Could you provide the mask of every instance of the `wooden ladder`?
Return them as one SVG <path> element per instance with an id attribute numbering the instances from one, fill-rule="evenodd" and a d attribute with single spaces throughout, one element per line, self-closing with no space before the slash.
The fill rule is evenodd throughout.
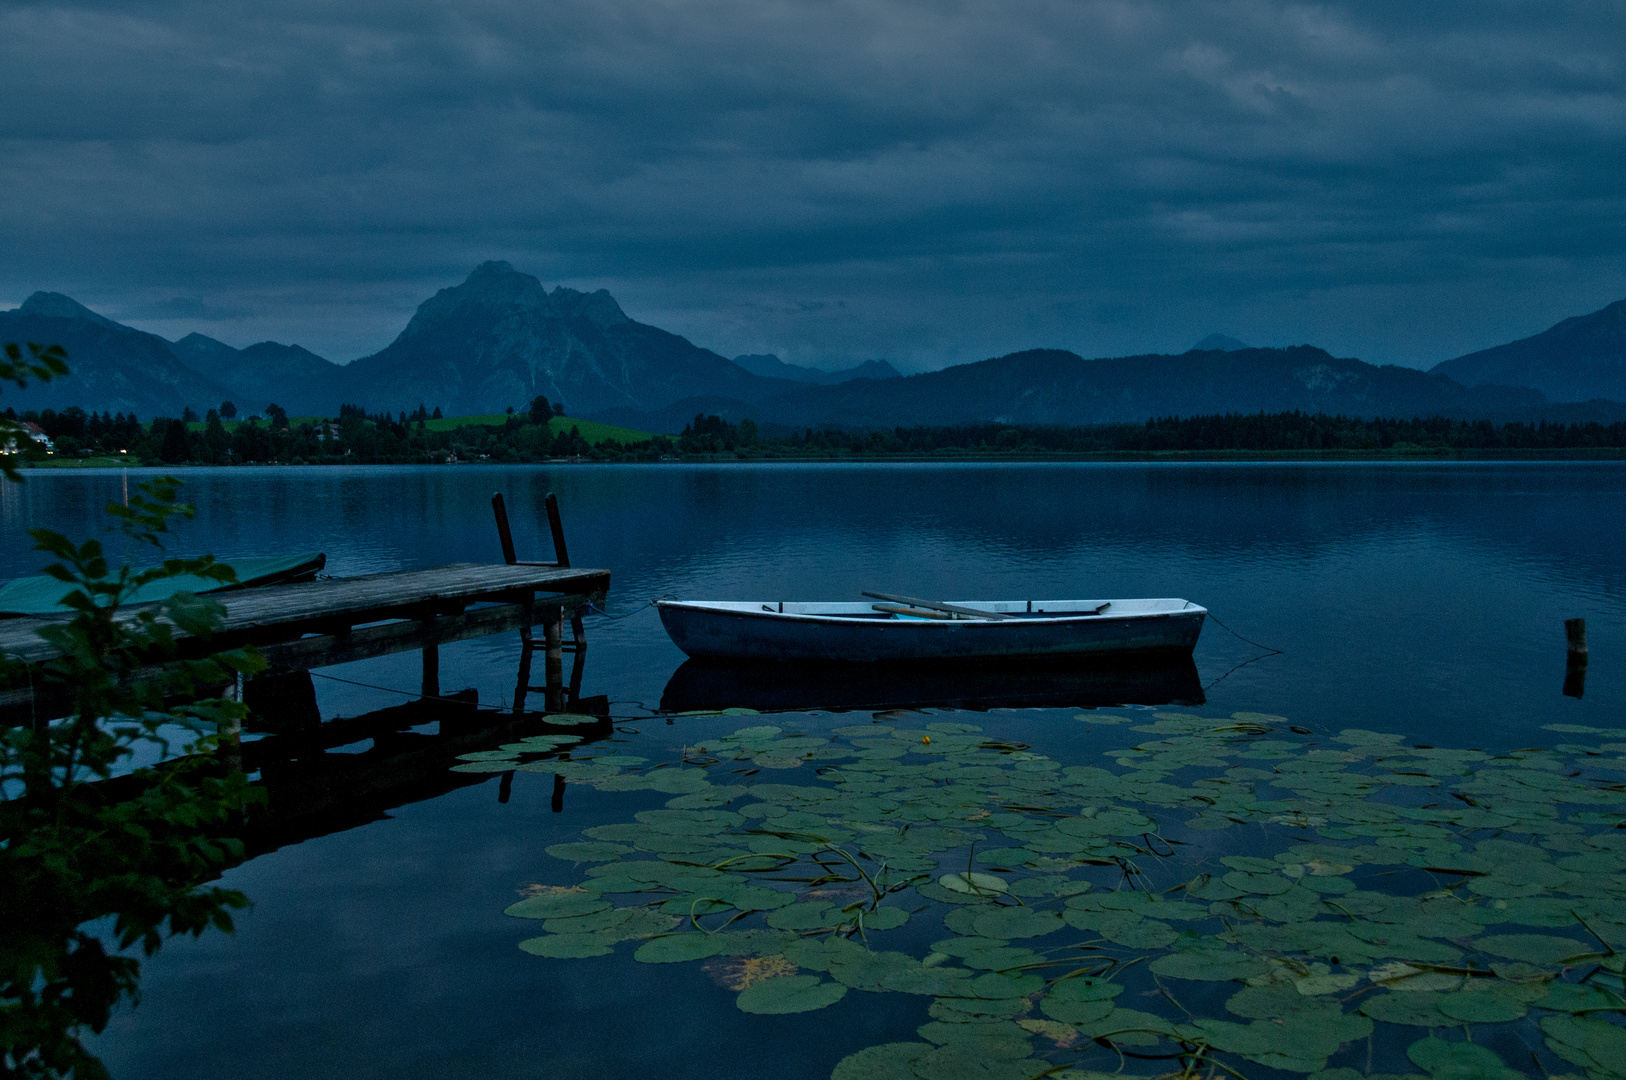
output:
<path id="1" fill-rule="evenodd" d="M 566 642 L 562 635 L 562 619 L 550 618 L 544 622 L 545 686 L 529 686 L 531 659 L 536 646 L 530 625 L 521 628 L 522 652 L 513 712 L 522 712 L 528 691 L 541 691 L 547 694 L 546 707 L 549 712 L 562 712 L 568 703 L 573 704 L 579 699 L 586 644 L 582 617 L 578 609 L 570 618 L 572 638 Z M 503 494 L 497 491 L 491 501 L 500 543 L 505 561 L 509 565 L 570 568 L 570 561 L 556 495 L 549 491 L 544 501 L 556 558 L 552 562 L 520 561 L 517 556 Z M 567 700 L 557 700 L 562 679 L 562 654 L 567 651 L 574 654 Z"/>

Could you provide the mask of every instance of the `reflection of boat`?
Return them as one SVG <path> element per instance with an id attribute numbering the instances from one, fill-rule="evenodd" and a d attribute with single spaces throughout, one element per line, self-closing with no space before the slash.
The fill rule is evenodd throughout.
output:
<path id="1" fill-rule="evenodd" d="M 1195 665 L 1189 655 L 1127 660 L 1123 658 L 1040 662 L 875 664 L 861 665 L 803 662 L 735 662 L 688 660 L 674 674 L 662 694 L 661 709 L 665 712 L 711 711 L 739 707 L 765 712 L 814 710 L 874 710 L 911 707 L 1001 708 L 1179 704 L 1198 705 L 1205 701 Z"/>
<path id="2" fill-rule="evenodd" d="M 1192 653 L 1207 610 L 1182 599 L 1019 601 L 958 601 L 951 604 L 866 593 L 892 603 L 797 603 L 656 601 L 667 634 L 685 653 L 694 658 L 871 662 L 933 659 L 1030 658 L 1130 652 Z"/>
<path id="3" fill-rule="evenodd" d="M 125 600 L 126 605 L 160 601 L 179 592 L 208 593 L 313 580 L 325 566 L 325 553 L 303 553 L 294 555 L 229 560 L 238 578 L 233 584 L 187 574 L 161 578 L 140 587 Z M 17 579 L 0 586 L 0 616 L 69 614 L 73 610 L 58 603 L 73 588 L 58 579 L 46 575 Z"/>

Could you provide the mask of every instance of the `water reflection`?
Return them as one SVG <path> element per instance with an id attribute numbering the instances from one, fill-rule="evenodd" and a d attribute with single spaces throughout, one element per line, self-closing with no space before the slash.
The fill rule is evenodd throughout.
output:
<path id="1" fill-rule="evenodd" d="M 282 733 L 242 744 L 240 762 L 265 798 L 245 822 L 244 838 L 251 856 L 382 820 L 397 808 L 501 777 L 495 799 L 506 804 L 512 789 L 513 772 L 471 773 L 452 770 L 467 754 L 487 751 L 532 736 L 563 733 L 579 738 L 568 749 L 574 751 L 608 738 L 614 730 L 606 696 L 573 699 L 569 704 L 576 716 L 594 716 L 595 722 L 558 725 L 545 715 L 479 707 L 476 691 L 468 690 L 439 699 L 414 701 L 354 717 L 332 719 L 317 726 L 276 725 Z M 563 779 L 556 776 L 552 810 L 563 810 Z"/>
<path id="2" fill-rule="evenodd" d="M 876 710 L 931 707 L 967 709 L 1092 707 L 1126 705 L 1200 705 L 1206 702 L 1196 666 L 1189 656 L 1134 660 L 1116 659 L 1040 663 L 867 665 L 816 663 L 736 663 L 690 660 L 680 666 L 666 686 L 660 701 L 660 711 L 674 713 L 749 708 L 760 712 Z"/>

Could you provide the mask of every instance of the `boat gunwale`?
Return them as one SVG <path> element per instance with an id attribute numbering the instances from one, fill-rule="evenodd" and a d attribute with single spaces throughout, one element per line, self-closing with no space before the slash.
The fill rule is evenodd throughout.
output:
<path id="1" fill-rule="evenodd" d="M 736 616 L 827 625 L 914 627 L 931 626 L 1031 626 L 1046 626 L 1070 623 L 1095 623 L 1201 614 L 1206 617 L 1208 609 L 1182 598 L 1136 598 L 1140 603 L 1149 600 L 1179 600 L 1185 607 L 1154 610 L 1097 613 L 1073 612 L 1052 616 L 1048 613 L 1006 612 L 996 613 L 1012 617 L 988 619 L 970 617 L 952 619 L 900 618 L 853 614 L 821 614 L 716 606 L 720 604 L 765 603 L 756 601 L 686 601 L 663 599 L 654 601 L 657 610 L 678 609 L 715 615 Z M 1085 601 L 1044 601 L 1048 603 L 1081 603 Z M 1114 604 L 1131 602 L 1126 599 L 1105 601 Z M 955 602 L 968 607 L 971 602 Z"/>

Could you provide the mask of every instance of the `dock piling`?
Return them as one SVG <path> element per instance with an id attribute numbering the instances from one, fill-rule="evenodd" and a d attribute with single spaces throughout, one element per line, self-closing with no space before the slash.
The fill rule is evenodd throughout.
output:
<path id="1" fill-rule="evenodd" d="M 1583 698 L 1589 656 L 1586 635 L 1586 623 L 1584 618 L 1567 619 L 1564 624 L 1567 644 L 1566 671 L 1562 694 L 1578 699 Z"/>
<path id="2" fill-rule="evenodd" d="M 421 695 L 426 698 L 435 698 L 440 696 L 439 666 L 439 644 L 431 642 L 422 646 L 422 674 Z"/>
<path id="3" fill-rule="evenodd" d="M 562 655 L 563 623 L 562 610 L 556 610 L 549 613 L 544 625 L 545 651 L 545 692 L 546 708 L 548 712 L 562 712 L 564 707 L 564 685 Z"/>

